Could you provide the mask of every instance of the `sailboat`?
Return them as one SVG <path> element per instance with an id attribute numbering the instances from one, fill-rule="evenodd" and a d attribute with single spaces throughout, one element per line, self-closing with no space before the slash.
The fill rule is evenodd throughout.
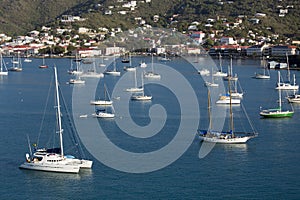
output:
<path id="1" fill-rule="evenodd" d="M 43 56 L 43 60 L 42 65 L 39 66 L 39 68 L 48 68 L 48 65 L 45 64 L 45 58 Z"/>
<path id="2" fill-rule="evenodd" d="M 151 71 L 144 73 L 144 77 L 146 78 L 159 79 L 161 78 L 160 74 L 154 72 L 153 59 L 153 55 L 152 53 L 152 58 L 151 67 L 152 71 Z"/>
<path id="3" fill-rule="evenodd" d="M 289 95 L 287 98 L 288 102 L 291 103 L 300 103 L 300 94 L 292 94 L 294 95 Z"/>
<path id="4" fill-rule="evenodd" d="M 143 75 L 142 78 L 142 92 L 140 93 L 135 94 L 131 96 L 131 100 L 142 101 L 148 101 L 152 100 L 152 96 L 150 95 L 145 95 L 144 92 L 144 86 Z"/>
<path id="5" fill-rule="evenodd" d="M 28 50 L 26 53 L 26 59 L 25 57 L 24 62 L 28 62 L 28 63 L 33 61 L 29 58 L 28 54 Z"/>
<path id="6" fill-rule="evenodd" d="M 20 53 L 18 53 L 18 55 L 17 59 L 13 59 L 12 63 L 13 65 L 12 67 L 7 70 L 11 71 L 20 72 L 22 71 L 22 65 L 20 57 Z"/>
<path id="7" fill-rule="evenodd" d="M 256 137 L 258 133 L 254 130 L 250 121 L 249 118 L 247 118 L 251 126 L 252 130 L 252 132 L 236 132 L 234 129 L 234 125 L 232 109 L 231 102 L 230 105 L 230 130 L 228 131 L 214 131 L 212 128 L 211 110 L 210 93 L 208 89 L 208 103 L 209 123 L 209 129 L 207 130 L 199 130 L 198 133 L 200 140 L 203 141 L 212 143 L 227 144 L 240 144 L 245 143 L 250 139 Z"/>
<path id="8" fill-rule="evenodd" d="M 104 55 L 102 55 L 101 58 L 101 64 L 100 62 L 99 67 L 105 67 L 106 65 L 104 62 Z"/>
<path id="9" fill-rule="evenodd" d="M 137 87 L 137 82 L 136 71 L 134 71 L 134 85 L 135 83 L 134 87 L 130 88 L 128 88 L 124 91 L 131 92 L 142 92 L 143 91 L 143 87 Z"/>
<path id="10" fill-rule="evenodd" d="M 104 96 L 105 96 L 104 100 L 98 99 L 100 100 L 94 100 L 90 101 L 90 104 L 93 105 L 112 105 L 112 103 L 113 103 L 110 99 L 109 93 L 108 93 L 106 85 L 104 83 Z M 106 98 L 107 97 L 109 98 Z"/>
<path id="11" fill-rule="evenodd" d="M 296 84 L 296 77 L 294 73 L 293 75 L 293 79 L 294 77 L 293 84 L 291 84 L 290 77 L 289 63 L 288 59 L 288 55 L 286 53 L 287 63 L 287 75 L 288 81 L 284 82 L 280 82 L 280 78 L 278 81 L 277 86 L 276 84 L 276 89 L 287 90 L 297 90 L 299 89 L 299 85 Z"/>
<path id="12" fill-rule="evenodd" d="M 219 54 L 219 62 L 220 70 L 213 74 L 213 76 L 222 77 L 226 77 L 228 74 L 227 73 L 222 71 L 222 57 L 220 53 Z"/>
<path id="13" fill-rule="evenodd" d="M 142 61 L 141 61 L 139 65 L 141 68 L 146 68 L 147 66 L 146 62 Z"/>
<path id="14" fill-rule="evenodd" d="M 74 70 L 72 60 L 70 60 L 70 70 L 68 70 L 68 73 L 72 75 L 81 75 L 83 72 L 80 67 L 80 62 L 76 62 L 76 67 Z"/>
<path id="15" fill-rule="evenodd" d="M 0 66 L 0 75 L 8 75 L 8 71 L 6 67 L 5 63 L 2 56 L 2 53 L 0 53 L 0 63 L 1 61 Z"/>
<path id="16" fill-rule="evenodd" d="M 92 78 L 103 78 L 104 76 L 104 74 L 102 73 L 98 73 L 96 70 L 96 68 L 95 61 L 92 61 L 93 65 L 93 68 L 89 70 L 87 71 L 89 72 L 83 73 L 82 72 L 81 77 Z"/>
<path id="17" fill-rule="evenodd" d="M 64 153 L 63 138 L 63 134 L 61 114 L 60 103 L 59 90 L 56 67 L 54 67 L 55 81 L 55 89 L 56 103 L 57 103 L 56 107 L 58 130 L 59 135 L 60 147 L 59 148 L 47 149 L 46 148 L 36 149 L 32 156 L 28 152 L 26 155 L 26 161 L 20 165 L 20 168 L 33 170 L 53 172 L 75 173 L 79 173 L 80 169 L 85 168 L 92 168 L 93 161 L 88 160 L 78 159 L 73 156 L 66 156 Z M 31 153 L 31 147 L 30 150 Z"/>
<path id="18" fill-rule="evenodd" d="M 116 66 L 115 56 L 114 54 L 113 68 L 114 66 L 113 70 L 107 70 L 103 73 L 107 75 L 120 76 L 121 74 L 121 72 L 119 71 L 117 71 Z"/>
<path id="19" fill-rule="evenodd" d="M 170 61 L 171 59 L 167 57 L 167 55 L 168 54 L 164 53 L 164 57 L 160 57 L 159 60 L 162 62 Z"/>
<path id="20" fill-rule="evenodd" d="M 281 89 L 278 90 L 279 98 L 279 104 L 278 108 L 274 108 L 262 110 L 260 112 L 260 116 L 264 117 L 265 118 L 277 118 L 292 117 L 294 113 L 293 108 L 290 112 L 290 110 L 283 110 L 282 107 L 281 90 Z M 280 73 L 278 70 L 278 79 L 280 83 Z"/>
<path id="21" fill-rule="evenodd" d="M 238 77 L 236 73 L 233 77 L 233 69 L 232 62 L 232 58 L 231 56 L 230 63 L 228 71 L 228 75 L 222 78 L 225 80 L 229 80 L 236 81 L 238 80 Z"/>
<path id="22" fill-rule="evenodd" d="M 133 68 L 131 59 L 131 55 L 129 52 L 129 66 L 124 66 L 124 70 L 127 71 L 136 71 L 136 67 L 134 67 Z"/>
<path id="23" fill-rule="evenodd" d="M 80 69 L 79 64 L 80 66 L 80 62 L 76 62 L 76 70 L 72 72 L 74 73 L 71 74 L 75 75 L 75 78 L 71 78 L 69 81 L 69 84 L 85 84 L 85 80 L 82 80 L 80 76 L 80 75 L 84 72 L 79 70 Z"/>
<path id="24" fill-rule="evenodd" d="M 267 68 L 265 59 L 263 59 L 264 66 L 263 67 L 263 71 L 262 75 L 261 73 L 255 73 L 255 74 L 254 78 L 259 79 L 270 79 L 270 74 L 268 68 Z"/>
<path id="25" fill-rule="evenodd" d="M 212 71 L 212 66 L 211 68 L 211 81 L 205 81 L 205 86 L 208 87 L 218 87 L 219 85 L 219 84 L 214 82 L 214 79 Z"/>
<path id="26" fill-rule="evenodd" d="M 243 93 L 244 95 L 243 91 L 241 92 L 238 91 L 238 87 L 237 83 L 238 85 L 238 80 L 234 81 L 234 88 L 232 92 L 231 90 L 231 95 L 233 99 L 242 99 L 243 97 Z"/>

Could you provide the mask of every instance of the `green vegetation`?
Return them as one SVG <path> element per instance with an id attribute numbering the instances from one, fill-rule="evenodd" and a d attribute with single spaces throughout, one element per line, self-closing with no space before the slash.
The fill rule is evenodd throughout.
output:
<path id="1" fill-rule="evenodd" d="M 137 8 L 133 11 L 122 7 L 125 1 L 121 2 L 117 0 L 54 0 L 50 1 L 42 0 L 37 1 L 21 0 L 11 1 L 5 0 L 1 2 L 0 15 L 0 32 L 13 36 L 27 33 L 44 25 L 59 27 L 63 26 L 58 20 L 63 14 L 78 15 L 88 20 L 82 22 L 72 23 L 72 28 L 77 28 L 81 26 L 97 30 L 99 27 L 114 28 L 120 27 L 123 30 L 138 26 L 138 21 L 134 19 L 141 16 L 146 22 L 146 23 L 156 27 L 174 28 L 180 31 L 186 31 L 191 22 L 195 21 L 199 22 L 198 29 L 205 32 L 209 33 L 213 30 L 221 30 L 227 35 L 231 35 L 237 37 L 245 37 L 249 30 L 254 30 L 264 37 L 273 34 L 277 34 L 283 37 L 287 37 L 300 40 L 300 35 L 299 31 L 300 27 L 300 5 L 298 0 L 287 0 L 283 1 L 265 0 L 222 1 L 218 0 L 153 0 L 149 3 L 141 3 L 137 0 Z M 239 15 L 244 15 L 243 22 L 243 28 L 229 28 L 225 26 L 225 22 L 231 23 L 231 27 Z M 261 21 L 257 24 L 250 23 L 248 19 L 255 18 L 255 13 L 264 13 L 267 17 L 257 17 Z M 205 26 L 208 18 L 216 19 L 212 28 Z M 279 17 L 279 10 L 288 8 L 288 13 L 283 17 Z M 105 15 L 104 12 L 108 10 L 108 6 L 114 6 L 112 10 L 112 15 Z M 117 13 L 120 11 L 128 11 L 128 14 L 124 15 Z M 154 14 L 159 16 L 158 22 L 153 20 Z M 209 41 L 210 45 L 213 41 Z"/>

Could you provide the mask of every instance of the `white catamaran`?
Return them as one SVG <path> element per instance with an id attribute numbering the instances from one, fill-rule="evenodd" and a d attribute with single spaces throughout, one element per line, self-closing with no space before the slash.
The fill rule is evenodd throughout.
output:
<path id="1" fill-rule="evenodd" d="M 81 168 L 92 168 L 93 161 L 74 158 L 74 156 L 67 156 L 64 154 L 63 139 L 63 133 L 61 115 L 59 89 L 57 78 L 57 72 L 56 67 L 54 67 L 55 79 L 55 87 L 56 93 L 55 93 L 57 105 L 56 107 L 57 117 L 58 130 L 60 142 L 60 147 L 58 148 L 48 149 L 44 148 L 38 149 L 32 154 L 26 153 L 26 161 L 20 165 L 20 168 L 33 170 L 53 172 L 75 173 L 79 173 Z M 31 147 L 30 150 L 31 153 Z"/>

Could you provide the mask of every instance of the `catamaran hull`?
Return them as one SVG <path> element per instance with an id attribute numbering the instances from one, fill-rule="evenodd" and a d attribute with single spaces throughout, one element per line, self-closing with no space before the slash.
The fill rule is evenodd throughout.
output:
<path id="1" fill-rule="evenodd" d="M 20 166 L 19 168 L 23 169 L 34 170 L 43 171 L 54 172 L 71 173 L 79 173 L 80 167 L 80 165 L 72 166 L 74 165 L 64 165 L 54 164 L 36 163 L 28 163 L 26 162 L 21 165 Z"/>

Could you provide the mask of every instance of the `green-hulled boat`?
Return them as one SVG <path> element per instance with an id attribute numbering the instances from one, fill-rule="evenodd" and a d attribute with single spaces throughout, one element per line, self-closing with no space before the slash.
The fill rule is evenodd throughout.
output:
<path id="1" fill-rule="evenodd" d="M 291 111 L 289 110 L 282 110 L 281 89 L 279 89 L 279 107 L 277 108 L 261 110 L 260 115 L 261 116 L 265 118 L 281 118 L 292 117 L 294 113 L 293 108 L 293 106 Z M 278 72 L 278 78 L 280 81 L 280 72 Z"/>

